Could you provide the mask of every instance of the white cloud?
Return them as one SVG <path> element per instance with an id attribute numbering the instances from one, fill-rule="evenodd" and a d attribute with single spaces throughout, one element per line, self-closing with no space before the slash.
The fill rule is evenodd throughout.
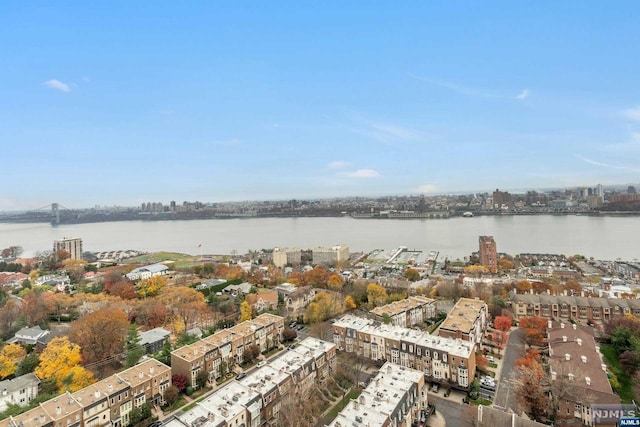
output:
<path id="1" fill-rule="evenodd" d="M 640 121 L 640 106 L 636 106 L 635 108 L 632 108 L 622 111 L 622 115 L 627 118 L 636 121 Z"/>
<path id="2" fill-rule="evenodd" d="M 530 92 L 528 89 L 524 89 L 520 94 L 516 96 L 516 99 L 521 100 L 523 100 L 529 97 L 530 96 Z"/>
<path id="3" fill-rule="evenodd" d="M 622 165 L 616 165 L 608 163 L 598 161 L 590 159 L 580 155 L 576 155 L 577 158 L 587 163 L 597 166 L 605 168 L 621 170 L 626 170 L 636 172 L 640 172 L 640 169 Z"/>
<path id="4" fill-rule="evenodd" d="M 359 169 L 354 171 L 342 173 L 341 175 L 352 178 L 371 178 L 376 177 L 380 175 L 379 172 L 373 169 Z"/>
<path id="5" fill-rule="evenodd" d="M 410 78 L 411 77 L 417 80 L 421 81 L 448 89 L 459 94 L 475 97 L 484 98 L 503 98 L 503 96 L 489 91 L 481 90 L 469 87 L 446 81 L 422 77 L 410 74 Z"/>
<path id="6" fill-rule="evenodd" d="M 71 89 L 69 85 L 58 80 L 54 79 L 47 81 L 43 83 L 43 85 L 49 88 L 54 89 L 65 92 L 70 92 Z"/>
<path id="7" fill-rule="evenodd" d="M 436 185 L 432 184 L 424 184 L 422 185 L 421 185 L 416 189 L 418 193 L 425 193 L 429 194 L 432 193 L 436 193 L 438 190 Z"/>
<path id="8" fill-rule="evenodd" d="M 326 166 L 331 169 L 341 169 L 346 167 L 350 165 L 350 163 L 345 161 L 333 161 Z"/>

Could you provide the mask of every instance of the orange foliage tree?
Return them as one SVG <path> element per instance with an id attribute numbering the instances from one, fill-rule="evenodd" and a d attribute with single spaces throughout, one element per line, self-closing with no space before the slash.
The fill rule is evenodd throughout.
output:
<path id="1" fill-rule="evenodd" d="M 77 320 L 72 323 L 69 336 L 71 341 L 79 345 L 82 349 L 83 360 L 87 364 L 105 360 L 116 356 L 122 354 L 129 325 L 127 314 L 123 310 L 116 308 L 105 308 L 86 315 Z"/>
<path id="2" fill-rule="evenodd" d="M 546 331 L 547 321 L 540 317 L 535 316 L 531 317 L 525 317 L 520 320 L 519 325 L 520 329 L 524 330 L 526 335 L 525 340 L 530 345 L 534 344 L 539 345 L 543 344 L 544 339 Z"/>
<path id="3" fill-rule="evenodd" d="M 38 366 L 34 372 L 40 379 L 54 379 L 59 392 L 69 391 L 72 392 L 79 390 L 95 382 L 93 374 L 79 365 L 81 361 L 81 350 L 79 346 L 70 342 L 67 337 L 58 337 L 51 340 L 40 356 L 40 361 Z"/>

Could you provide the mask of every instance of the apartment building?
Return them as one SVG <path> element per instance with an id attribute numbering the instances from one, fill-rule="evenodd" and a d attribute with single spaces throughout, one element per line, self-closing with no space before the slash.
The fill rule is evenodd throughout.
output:
<path id="1" fill-rule="evenodd" d="M 300 248 L 275 248 L 272 253 L 272 260 L 274 265 L 279 268 L 283 268 L 288 265 L 295 263 L 301 264 L 301 256 L 302 252 Z"/>
<path id="2" fill-rule="evenodd" d="M 67 251 L 70 255 L 70 259 L 81 260 L 83 255 L 82 238 L 71 238 L 65 237 L 61 240 L 54 240 L 53 245 L 53 250 L 54 254 L 61 250 Z"/>
<path id="3" fill-rule="evenodd" d="M 343 244 L 330 247 L 318 247 L 313 249 L 312 252 L 313 263 L 317 265 L 318 264 L 329 265 L 327 266 L 335 265 L 339 263 L 348 261 L 350 253 L 349 252 L 349 246 Z"/>
<path id="4" fill-rule="evenodd" d="M 370 311 L 375 316 L 376 320 L 382 321 L 386 315 L 390 317 L 393 324 L 397 326 L 405 327 L 409 327 L 423 323 L 428 319 L 435 317 L 437 313 L 437 304 L 436 300 L 422 296 L 412 296 L 402 300 L 393 302 L 383 306 L 377 307 Z"/>
<path id="5" fill-rule="evenodd" d="M 425 420 L 424 411 L 426 411 L 428 400 L 425 378 L 422 372 L 400 366 L 387 362 L 362 392 L 358 398 L 350 401 L 328 427 L 337 427 L 366 426 L 397 427 L 409 427 Z"/>
<path id="6" fill-rule="evenodd" d="M 488 310 L 487 305 L 483 300 L 466 298 L 460 298 L 456 303 L 446 318 L 440 326 L 438 330 L 438 335 L 444 337 L 461 339 L 479 345 L 486 330 L 488 318 Z"/>
<path id="7" fill-rule="evenodd" d="M 473 342 L 460 339 L 431 335 L 422 331 L 391 325 L 386 325 L 374 320 L 365 319 L 350 315 L 345 315 L 333 324 L 333 340 L 339 350 L 356 353 L 360 356 L 374 360 L 384 360 L 405 367 L 421 371 L 431 381 L 466 390 L 473 379 L 476 371 L 475 346 Z"/>
<path id="8" fill-rule="evenodd" d="M 556 397 L 559 402 L 558 417 L 566 421 L 577 420 L 584 425 L 594 425 L 594 419 L 591 409 L 591 404 L 620 404 L 620 397 L 613 392 L 607 375 L 606 368 L 592 334 L 574 324 L 549 321 L 547 332 L 549 340 L 549 362 L 551 373 L 551 393 L 555 390 L 564 395 Z"/>
<path id="9" fill-rule="evenodd" d="M 494 240 L 493 236 L 479 236 L 479 251 L 480 261 L 481 265 L 487 267 L 491 273 L 497 273 L 497 253 L 496 244 Z"/>
<path id="10" fill-rule="evenodd" d="M 132 410 L 143 405 L 148 402 L 155 405 L 164 403 L 163 396 L 166 390 L 171 384 L 171 368 L 153 359 L 149 359 L 120 373 L 111 376 L 88 387 L 73 393 L 68 392 L 55 398 L 42 403 L 37 407 L 17 416 L 8 418 L 0 421 L 0 427 L 93 427 L 107 425 L 115 427 L 122 427 L 129 424 L 129 415 Z"/>
<path id="11" fill-rule="evenodd" d="M 281 410 L 288 410 L 282 406 L 291 399 L 295 399 L 296 404 L 302 404 L 303 396 L 307 396 L 311 389 L 324 381 L 335 366 L 336 346 L 332 343 L 309 337 L 304 340 L 295 348 L 290 350 L 239 380 L 233 380 L 187 412 L 166 423 L 165 427 L 233 427 L 241 425 L 248 427 L 277 425 Z"/>
<path id="12" fill-rule="evenodd" d="M 590 320 L 596 322 L 608 321 L 613 318 L 630 314 L 640 317 L 640 300 L 636 299 L 602 298 L 542 294 L 538 295 L 530 294 L 519 294 L 511 293 L 511 301 L 515 319 L 534 316 L 551 319 L 581 320 L 585 322 Z"/>
<path id="13" fill-rule="evenodd" d="M 279 345 L 284 327 L 284 319 L 280 316 L 264 313 L 256 318 L 241 323 L 231 328 L 218 331 L 212 335 L 204 338 L 193 344 L 174 350 L 171 354 L 171 364 L 174 374 L 180 374 L 185 376 L 192 387 L 196 387 L 198 375 L 202 372 L 206 373 L 208 382 L 212 383 L 224 373 L 229 371 L 234 364 L 242 363 L 244 350 L 250 346 L 257 345 L 262 353 Z"/>

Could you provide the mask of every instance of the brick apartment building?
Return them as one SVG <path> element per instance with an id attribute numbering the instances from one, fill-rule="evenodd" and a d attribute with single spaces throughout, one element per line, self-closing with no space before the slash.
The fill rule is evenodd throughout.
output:
<path id="1" fill-rule="evenodd" d="M 212 335 L 202 339 L 195 343 L 175 350 L 171 354 L 171 365 L 174 374 L 180 374 L 185 376 L 190 386 L 196 387 L 198 375 L 202 372 L 206 372 L 208 382 L 212 383 L 224 373 L 229 371 L 236 364 L 242 363 L 244 350 L 253 345 L 257 345 L 262 353 L 279 345 L 284 327 L 284 319 L 279 316 L 265 313 L 253 319 L 243 322 L 231 328 L 218 331 Z"/>
<path id="2" fill-rule="evenodd" d="M 471 342 L 474 344 L 479 345 L 486 330 L 488 319 L 488 309 L 487 305 L 483 300 L 466 298 L 460 298 L 456 303 L 446 318 L 440 326 L 438 330 L 438 335 L 449 338 L 460 339 Z"/>
<path id="3" fill-rule="evenodd" d="M 640 300 L 634 299 L 600 298 L 539 294 L 541 295 L 527 294 L 519 294 L 511 293 L 511 301 L 515 320 L 525 317 L 537 316 L 547 319 L 581 320 L 585 322 L 589 320 L 597 322 L 607 321 L 613 318 L 630 314 L 640 317 Z"/>
<path id="4" fill-rule="evenodd" d="M 475 347 L 473 342 L 460 339 L 432 335 L 424 332 L 392 325 L 386 325 L 374 320 L 365 319 L 350 315 L 345 315 L 333 324 L 333 340 L 339 350 L 355 353 L 363 357 L 377 361 L 382 360 L 388 361 L 401 366 L 419 370 L 431 381 L 440 383 L 452 387 L 467 390 L 476 372 Z"/>
<path id="5" fill-rule="evenodd" d="M 437 304 L 436 300 L 422 296 L 411 296 L 405 299 L 393 302 L 383 306 L 377 307 L 370 311 L 375 316 L 376 320 L 382 321 L 385 315 L 389 316 L 393 324 L 397 326 L 408 327 L 414 326 L 423 323 L 428 319 L 435 317 L 437 313 Z"/>

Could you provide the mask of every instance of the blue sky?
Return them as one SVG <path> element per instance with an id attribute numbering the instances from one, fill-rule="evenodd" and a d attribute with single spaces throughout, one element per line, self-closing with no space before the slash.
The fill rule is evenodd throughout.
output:
<path id="1" fill-rule="evenodd" d="M 213 201 L 429 193 L 635 183 L 640 180 L 640 2 L 565 1 L 497 2 L 201 2 L 125 1 L 94 2 L 6 1 L 0 3 L 0 142 L 2 163 L 0 209 L 37 208 L 56 201 L 67 207 L 192 200 Z"/>

